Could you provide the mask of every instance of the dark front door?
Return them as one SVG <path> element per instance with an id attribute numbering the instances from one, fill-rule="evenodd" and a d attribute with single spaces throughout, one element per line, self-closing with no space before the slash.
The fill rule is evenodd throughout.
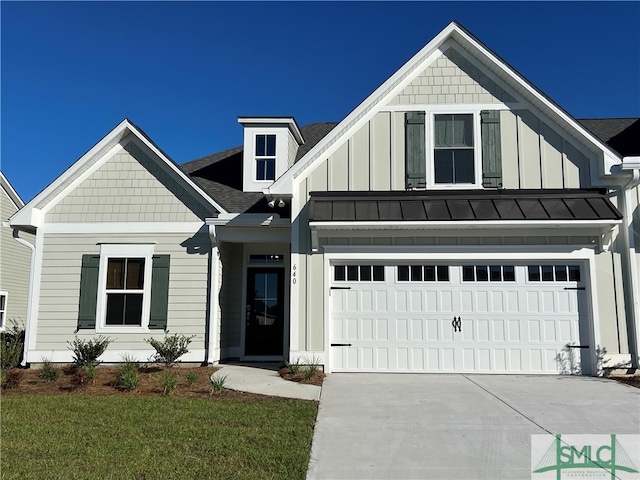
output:
<path id="1" fill-rule="evenodd" d="M 256 268 L 248 267 L 247 274 L 246 329 L 245 334 L 245 355 L 283 355 L 284 311 L 284 268 Z"/>

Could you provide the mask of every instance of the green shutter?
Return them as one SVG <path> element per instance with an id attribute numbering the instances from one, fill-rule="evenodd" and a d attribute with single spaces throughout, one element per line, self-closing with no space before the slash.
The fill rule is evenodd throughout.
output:
<path id="1" fill-rule="evenodd" d="M 96 322 L 97 295 L 98 287 L 99 263 L 100 259 L 100 255 L 82 255 L 82 261 L 79 300 L 79 309 L 77 329 L 91 329 L 95 328 Z"/>
<path id="2" fill-rule="evenodd" d="M 168 298 L 169 286 L 169 273 L 170 255 L 153 255 L 152 275 L 150 316 L 149 325 L 149 329 L 166 329 L 167 325 Z"/>
<path id="3" fill-rule="evenodd" d="M 425 139 L 425 112 L 409 112 L 405 114 L 405 128 L 406 178 L 406 188 L 424 188 L 426 185 L 426 162 Z"/>
<path id="4" fill-rule="evenodd" d="M 500 118 L 500 111 L 482 111 L 481 116 L 482 123 L 481 127 L 482 147 L 483 186 L 489 188 L 502 188 L 502 172 L 501 149 Z"/>

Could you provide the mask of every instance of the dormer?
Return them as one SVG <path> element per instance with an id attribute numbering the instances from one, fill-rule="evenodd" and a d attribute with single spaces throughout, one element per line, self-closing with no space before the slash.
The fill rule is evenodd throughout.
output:
<path id="1" fill-rule="evenodd" d="M 243 192 L 261 192 L 267 188 L 289 168 L 293 165 L 299 146 L 304 143 L 300 130 L 293 117 L 238 117 L 238 122 L 244 126 L 243 179 Z"/>

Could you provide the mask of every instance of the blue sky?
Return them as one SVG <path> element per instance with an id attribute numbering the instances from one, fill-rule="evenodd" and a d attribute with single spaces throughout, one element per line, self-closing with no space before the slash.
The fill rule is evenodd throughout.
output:
<path id="1" fill-rule="evenodd" d="M 293 115 L 301 126 L 318 121 L 339 121 L 452 20 L 456 20 L 576 118 L 640 117 L 640 2 L 189 2 L 1 2 L 1 169 L 25 201 L 29 201 L 126 117 L 133 121 L 179 164 L 242 143 L 242 130 L 236 119 L 240 115 Z"/>

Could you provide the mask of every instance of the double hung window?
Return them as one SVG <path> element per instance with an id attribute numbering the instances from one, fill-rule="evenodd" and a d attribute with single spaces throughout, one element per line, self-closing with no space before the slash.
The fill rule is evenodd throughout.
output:
<path id="1" fill-rule="evenodd" d="M 146 330 L 149 325 L 152 272 L 153 245 L 138 245 L 106 244 L 101 246 L 99 275 L 98 280 L 98 328 L 107 331 L 119 330 L 126 331 L 139 329 Z"/>
<path id="2" fill-rule="evenodd" d="M 276 147 L 276 135 L 272 134 L 261 134 L 256 136 L 255 148 L 256 170 L 256 180 L 263 181 L 275 181 Z"/>
<path id="3" fill-rule="evenodd" d="M 433 166 L 434 184 L 475 184 L 475 165 L 473 123 L 473 114 L 435 114 L 434 119 L 434 161 Z"/>

